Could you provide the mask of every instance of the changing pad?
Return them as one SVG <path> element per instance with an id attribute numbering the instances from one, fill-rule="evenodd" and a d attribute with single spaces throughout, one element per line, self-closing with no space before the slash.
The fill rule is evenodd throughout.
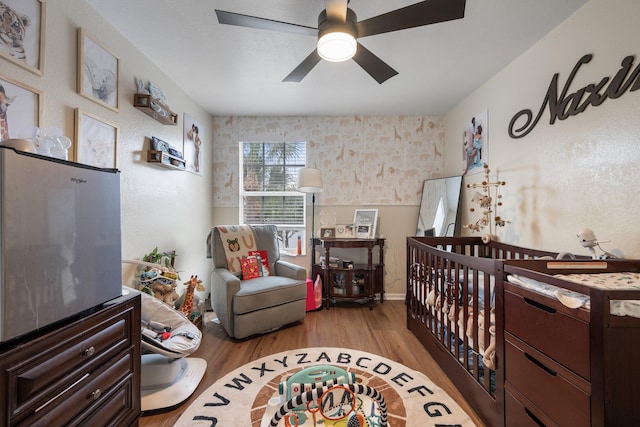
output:
<path id="1" fill-rule="evenodd" d="M 574 274 L 557 274 L 556 277 L 598 289 L 619 290 L 640 290 L 640 274 L 631 272 L 619 272 L 614 273 Z M 586 295 L 557 287 L 534 279 L 517 275 L 508 275 L 508 281 L 516 285 L 533 290 L 556 299 L 566 306 L 573 309 L 582 307 L 590 310 L 590 297 Z M 610 314 L 618 316 L 627 316 L 640 318 L 640 300 L 611 300 L 610 305 Z"/>

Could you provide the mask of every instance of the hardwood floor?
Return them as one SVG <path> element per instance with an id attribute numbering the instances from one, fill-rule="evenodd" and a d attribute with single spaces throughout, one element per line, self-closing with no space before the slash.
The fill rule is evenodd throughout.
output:
<path id="1" fill-rule="evenodd" d="M 192 356 L 207 359 L 208 363 L 207 372 L 194 395 L 181 405 L 173 409 L 144 415 L 140 420 L 139 426 L 172 426 L 192 401 L 218 379 L 227 373 L 253 360 L 286 350 L 309 347 L 341 347 L 370 352 L 398 362 L 423 373 L 452 397 L 470 416 L 479 427 L 484 425 L 416 338 L 406 327 L 406 309 L 403 301 L 386 301 L 381 305 L 378 301 L 371 311 L 367 306 L 347 306 L 307 313 L 305 321 L 271 333 L 240 341 L 230 339 L 221 326 L 210 320 L 216 316 L 212 313 L 207 313 L 203 330 L 203 339 L 200 347 Z"/>

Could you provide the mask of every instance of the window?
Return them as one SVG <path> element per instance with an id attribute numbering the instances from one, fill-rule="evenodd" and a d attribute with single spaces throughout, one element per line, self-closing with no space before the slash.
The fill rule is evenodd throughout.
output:
<path id="1" fill-rule="evenodd" d="M 241 224 L 273 224 L 278 226 L 281 252 L 296 254 L 298 239 L 305 243 L 305 220 L 306 216 L 305 195 L 297 191 L 297 183 L 298 171 L 305 166 L 306 152 L 306 142 L 240 142 L 240 168 L 242 172 L 240 179 L 240 205 L 239 220 Z"/>

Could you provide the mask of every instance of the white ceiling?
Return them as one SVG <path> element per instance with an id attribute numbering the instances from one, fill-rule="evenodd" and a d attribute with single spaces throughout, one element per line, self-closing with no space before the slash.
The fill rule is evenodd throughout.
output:
<path id="1" fill-rule="evenodd" d="M 217 9 L 316 27 L 318 15 L 324 7 L 324 0 L 85 0 L 206 110 L 215 115 L 443 115 L 582 6 L 589 0 L 467 0 L 464 19 L 362 38 L 358 41 L 400 73 L 380 85 L 353 61 L 342 63 L 320 62 L 301 83 L 282 83 L 283 79 L 315 48 L 316 39 L 313 37 L 219 24 L 213 9 Z M 349 6 L 361 20 L 415 3 L 411 0 L 351 0 Z"/>

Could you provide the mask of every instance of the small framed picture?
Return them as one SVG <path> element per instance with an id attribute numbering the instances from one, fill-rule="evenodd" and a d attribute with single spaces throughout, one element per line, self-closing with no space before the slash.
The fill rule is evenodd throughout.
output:
<path id="1" fill-rule="evenodd" d="M 334 228 L 321 228 L 321 238 L 334 238 L 335 236 L 336 229 Z"/>
<path id="2" fill-rule="evenodd" d="M 42 77 L 44 70 L 45 36 L 46 6 L 45 0 L 5 0 L 0 3 L 4 3 L 5 10 L 2 21 L 7 23 L 0 27 L 0 56 Z"/>
<path id="3" fill-rule="evenodd" d="M 378 214 L 378 209 L 356 209 L 354 215 L 354 225 L 356 234 L 356 238 L 365 239 L 373 239 L 376 235 L 377 220 Z"/>
<path id="4" fill-rule="evenodd" d="M 36 89 L 11 79 L 4 77 L 0 75 L 0 113 L 4 118 L 4 126 L 0 126 L 0 141 L 11 138 L 32 138 L 36 135 L 41 122 L 42 112 L 42 92 Z"/>
<path id="5" fill-rule="evenodd" d="M 337 224 L 335 229 L 336 231 L 336 238 L 353 238 L 354 236 L 353 228 L 354 228 L 353 224 Z"/>
<path id="6" fill-rule="evenodd" d="M 371 225 L 360 224 L 356 226 L 356 238 L 361 239 L 369 239 L 371 235 Z"/>
<path id="7" fill-rule="evenodd" d="M 119 68 L 119 58 L 81 28 L 78 28 L 78 93 L 83 96 L 114 111 L 118 112 L 118 90 Z"/>
<path id="8" fill-rule="evenodd" d="M 74 155 L 76 162 L 102 168 L 116 168 L 116 150 L 118 130 L 116 126 L 106 122 L 88 113 L 76 109 L 75 113 L 76 117 L 76 122 L 75 137 L 76 141 Z"/>

